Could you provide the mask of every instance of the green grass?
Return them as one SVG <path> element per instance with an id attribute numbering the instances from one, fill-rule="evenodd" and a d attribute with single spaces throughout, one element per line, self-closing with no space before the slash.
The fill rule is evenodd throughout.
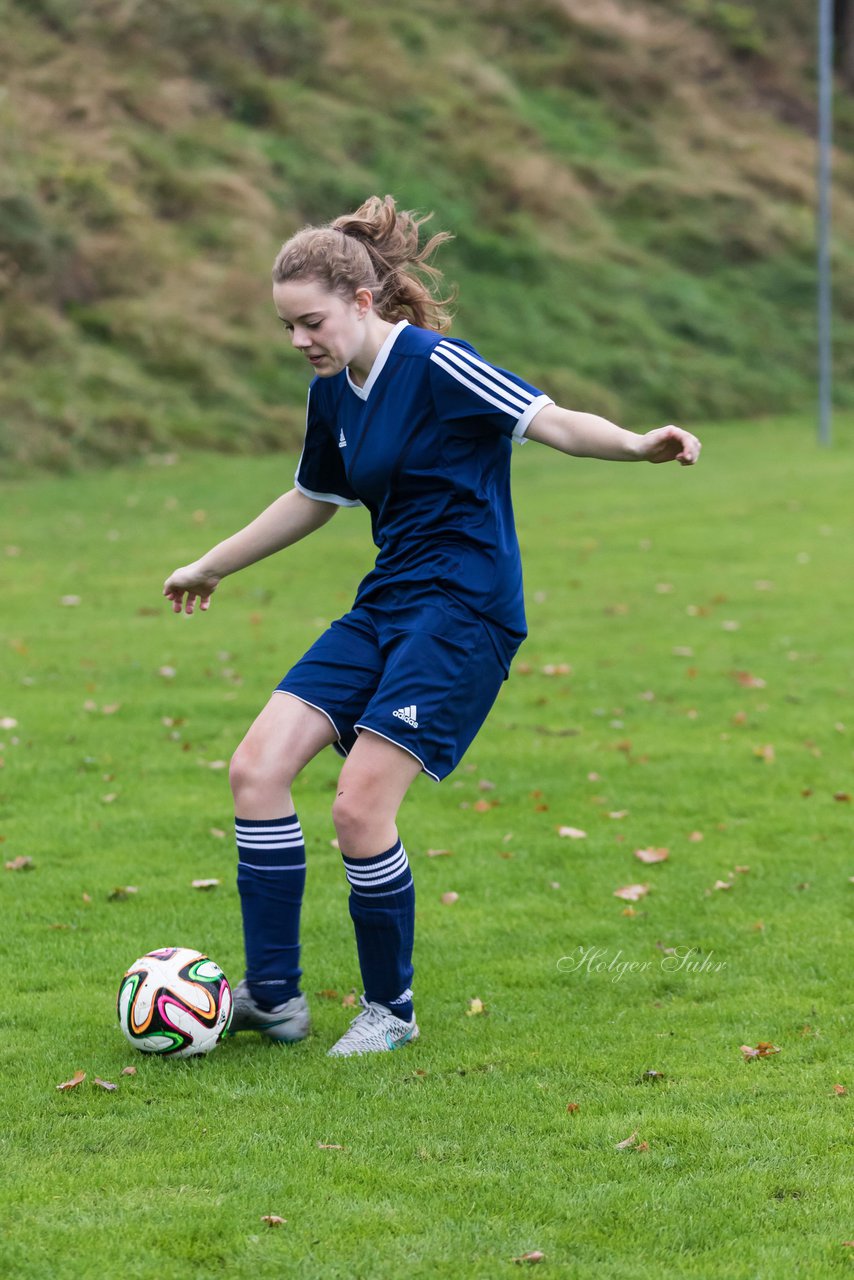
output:
<path id="1" fill-rule="evenodd" d="M 441 786 L 420 779 L 400 814 L 419 893 L 415 991 L 423 1038 L 401 1053 L 363 1062 L 325 1058 L 350 1013 L 314 992 L 359 984 L 344 879 L 329 817 L 337 758 L 324 752 L 298 784 L 298 808 L 310 845 L 303 962 L 316 1033 L 289 1050 L 239 1036 L 200 1063 L 161 1062 L 133 1054 L 115 1025 L 113 998 L 125 965 L 149 948 L 177 943 L 208 950 L 236 980 L 242 958 L 231 840 L 210 834 L 230 824 L 224 762 L 272 685 L 328 618 L 345 609 L 371 553 L 364 513 L 344 513 L 308 542 L 221 585 L 208 616 L 173 618 L 158 598 L 165 573 L 247 519 L 290 481 L 294 459 L 195 456 L 167 465 L 4 487 L 3 716 L 19 722 L 0 734 L 3 857 L 32 856 L 33 871 L 0 874 L 4 992 L 0 1045 L 3 1274 L 29 1280 L 101 1277 L 497 1277 L 519 1273 L 511 1259 L 540 1248 L 545 1275 L 662 1280 L 844 1275 L 851 1264 L 851 1092 L 850 942 L 854 895 L 850 824 L 854 733 L 848 608 L 852 570 L 850 420 L 833 451 L 817 450 L 807 421 L 708 428 L 702 465 L 692 471 L 575 462 L 530 445 L 515 455 L 515 496 L 526 567 L 530 637 L 486 727 L 458 772 Z M 698 948 L 704 972 L 667 971 L 666 948 Z M 652 887 L 631 916 L 612 891 L 637 880 Z M 567 969 L 584 950 L 634 970 Z M 746 1064 L 738 1047 L 766 1039 L 780 1054 Z M 669 861 L 643 868 L 633 850 L 667 846 Z M 224 881 L 211 895 L 192 891 L 190 880 L 215 875 Z M 90 1075 L 77 1091 L 55 1091 L 78 1068 Z M 125 902 L 107 900 L 115 885 L 139 887 Z M 586 830 L 585 840 L 559 838 L 562 823 Z M 110 1095 L 90 1084 L 96 1074 L 120 1084 Z M 270 1212 L 288 1219 L 277 1231 L 261 1224 Z M 572 674 L 546 676 L 542 667 L 564 662 Z M 635 1131 L 645 1149 L 615 1149 Z M 746 688 L 735 673 L 748 671 L 765 685 Z M 730 891 L 710 891 L 738 867 Z M 475 996 L 488 1012 L 466 1016 Z"/>

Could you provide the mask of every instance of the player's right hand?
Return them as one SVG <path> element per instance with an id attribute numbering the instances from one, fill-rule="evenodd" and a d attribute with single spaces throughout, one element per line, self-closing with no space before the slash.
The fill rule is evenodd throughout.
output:
<path id="1" fill-rule="evenodd" d="M 175 614 L 184 611 L 187 615 L 193 614 L 197 600 L 201 611 L 207 611 L 210 605 L 210 598 L 220 580 L 218 575 L 200 567 L 197 563 L 176 569 L 164 582 L 163 595 L 172 602 L 172 609 Z"/>

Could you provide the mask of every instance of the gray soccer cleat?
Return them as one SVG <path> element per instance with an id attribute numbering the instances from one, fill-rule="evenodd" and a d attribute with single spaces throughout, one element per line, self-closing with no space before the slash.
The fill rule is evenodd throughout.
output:
<path id="1" fill-rule="evenodd" d="M 233 1014 L 230 1029 L 231 1034 L 254 1029 L 273 1041 L 294 1042 L 306 1038 L 310 1030 L 310 1015 L 305 997 L 302 993 L 268 1011 L 261 1009 L 250 994 L 246 981 L 242 980 L 233 990 Z"/>
<path id="2" fill-rule="evenodd" d="M 350 1056 L 370 1053 L 391 1051 L 418 1037 L 419 1031 L 414 1014 L 410 1022 L 400 1019 L 384 1006 L 375 1002 L 368 1002 L 363 995 L 360 1000 L 364 1008 L 353 1020 L 349 1028 L 328 1052 L 326 1056 Z"/>

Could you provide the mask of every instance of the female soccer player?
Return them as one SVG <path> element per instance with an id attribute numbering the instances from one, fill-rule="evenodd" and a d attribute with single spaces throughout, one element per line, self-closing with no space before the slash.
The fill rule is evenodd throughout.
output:
<path id="1" fill-rule="evenodd" d="M 299 983 L 299 922 L 306 863 L 303 836 L 291 797 L 293 779 L 322 748 L 333 744 L 345 757 L 332 814 L 344 863 L 363 985 L 362 1010 L 328 1054 L 338 1056 L 393 1050 L 419 1035 L 412 1004 L 414 885 L 395 819 L 403 798 L 420 771 L 439 782 L 454 769 L 485 719 L 526 633 L 519 551 L 510 498 L 511 441 L 535 440 L 566 454 L 620 461 L 696 463 L 701 445 L 693 435 L 672 425 L 636 435 L 594 415 L 559 408 L 548 396 L 513 373 L 494 367 L 463 340 L 445 337 L 449 317 L 434 292 L 441 274 L 427 262 L 444 232 L 419 247 L 420 218 L 398 209 L 389 195 L 319 228 L 306 227 L 284 244 L 273 265 L 273 302 L 293 346 L 312 366 L 305 439 L 294 485 L 247 526 L 168 578 L 163 590 L 176 613 L 207 609 L 220 580 L 318 530 L 342 507 L 366 505 L 379 552 L 375 567 L 360 584 L 352 609 L 329 628 L 283 678 L 233 756 L 230 775 L 237 816 L 238 876 L 246 949 L 246 977 L 235 990 L 234 1030 L 256 1029 L 273 1040 L 296 1041 L 309 1034 L 309 1011 Z"/>

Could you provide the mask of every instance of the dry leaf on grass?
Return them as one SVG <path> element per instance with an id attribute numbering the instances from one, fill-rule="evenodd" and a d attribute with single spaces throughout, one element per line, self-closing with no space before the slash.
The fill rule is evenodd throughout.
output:
<path id="1" fill-rule="evenodd" d="M 833 1087 L 833 1093 L 837 1096 L 844 1096 L 848 1093 L 846 1087 L 840 1084 L 835 1084 Z"/>
<path id="2" fill-rule="evenodd" d="M 350 993 L 343 997 L 341 1003 L 342 1007 L 348 1008 L 351 1007 L 356 1007 L 358 1003 L 357 994 L 355 988 L 353 988 Z"/>
<path id="3" fill-rule="evenodd" d="M 484 799 L 479 799 L 471 807 L 475 812 L 482 813 L 489 811 L 496 806 L 497 802 L 493 801 L 488 801 Z"/>
<path id="4" fill-rule="evenodd" d="M 5 870 L 12 871 L 32 870 L 36 867 L 33 860 L 30 856 L 19 855 L 13 859 L 5 862 Z"/>
<path id="5" fill-rule="evenodd" d="M 646 864 L 655 864 L 669 859 L 669 849 L 664 847 L 660 848 L 651 847 L 636 850 L 634 855 L 637 859 Z"/>
<path id="6" fill-rule="evenodd" d="M 626 1149 L 630 1147 L 634 1144 L 637 1137 L 638 1131 L 635 1129 L 629 1137 L 620 1142 L 615 1145 L 615 1149 L 618 1150 Z"/>
<path id="7" fill-rule="evenodd" d="M 472 998 L 469 1002 L 469 1008 L 465 1011 L 467 1016 L 473 1016 L 486 1013 L 486 1009 L 482 1001 L 478 998 Z"/>
<path id="8" fill-rule="evenodd" d="M 288 1221 L 279 1215 L 263 1215 L 260 1220 L 270 1228 L 282 1226 Z"/>
<path id="9" fill-rule="evenodd" d="M 137 1073 L 137 1068 L 134 1066 L 128 1066 L 123 1068 L 120 1074 L 126 1076 L 135 1076 Z"/>
<path id="10" fill-rule="evenodd" d="M 646 896 L 649 891 L 650 886 L 645 884 L 631 884 L 614 890 L 613 896 L 632 902 L 637 901 Z"/>
<path id="11" fill-rule="evenodd" d="M 320 999 L 337 1000 L 339 996 L 337 989 L 324 989 L 315 992 L 315 996 Z"/>
<path id="12" fill-rule="evenodd" d="M 447 849 L 427 849 L 425 856 L 432 858 L 436 857 L 453 856 L 452 851 Z"/>
<path id="13" fill-rule="evenodd" d="M 458 893 L 454 891 L 449 891 L 441 894 L 441 902 L 446 905 L 450 905 L 458 901 L 459 897 Z"/>
<path id="14" fill-rule="evenodd" d="M 221 880 L 217 878 L 212 878 L 208 879 L 194 879 L 191 883 L 191 887 L 198 890 L 209 890 L 219 886 L 221 884 Z"/>
<path id="15" fill-rule="evenodd" d="M 556 830 L 559 837 L 574 839 L 580 839 L 587 838 L 587 831 L 570 826 L 561 826 Z"/>
<path id="16" fill-rule="evenodd" d="M 740 1046 L 740 1050 L 744 1056 L 745 1061 L 752 1061 L 758 1058 L 767 1057 L 781 1052 L 781 1049 L 769 1042 L 760 1042 L 754 1047 L 744 1045 Z"/>
<path id="17" fill-rule="evenodd" d="M 573 1114 L 578 1112 L 580 1109 L 580 1104 L 573 1102 L 567 1103 L 566 1109 L 567 1113 Z"/>
<path id="18" fill-rule="evenodd" d="M 71 1079 L 57 1085 L 56 1088 L 59 1091 L 68 1091 L 76 1088 L 86 1079 L 86 1071 L 78 1070 Z"/>
<path id="19" fill-rule="evenodd" d="M 544 1252 L 537 1250 L 533 1250 L 519 1256 L 512 1258 L 512 1262 L 518 1264 L 534 1264 L 542 1262 L 545 1257 Z"/>
<path id="20" fill-rule="evenodd" d="M 118 1087 L 115 1083 L 110 1082 L 99 1077 L 93 1077 L 92 1083 L 97 1086 L 108 1092 L 116 1091 Z"/>
<path id="21" fill-rule="evenodd" d="M 346 1149 L 343 1145 L 318 1142 L 317 1145 L 318 1149 L 325 1150 L 334 1150 L 343 1151 Z"/>

